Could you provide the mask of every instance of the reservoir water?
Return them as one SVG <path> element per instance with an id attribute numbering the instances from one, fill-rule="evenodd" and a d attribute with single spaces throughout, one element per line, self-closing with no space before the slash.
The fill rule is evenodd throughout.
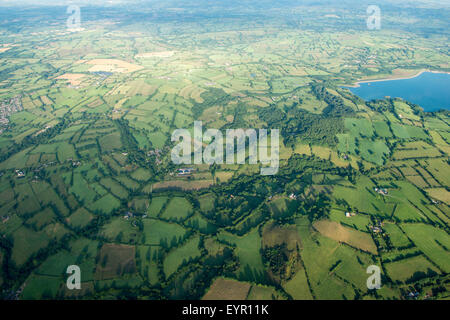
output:
<path id="1" fill-rule="evenodd" d="M 440 73 L 424 72 L 418 76 L 410 79 L 405 79 L 378 81 L 364 83 L 360 83 L 358 87 L 347 87 L 351 92 L 367 101 L 375 99 L 382 99 L 386 97 L 398 97 L 421 106 L 426 111 L 434 111 L 442 109 L 450 110 L 450 74 L 444 73 Z"/>

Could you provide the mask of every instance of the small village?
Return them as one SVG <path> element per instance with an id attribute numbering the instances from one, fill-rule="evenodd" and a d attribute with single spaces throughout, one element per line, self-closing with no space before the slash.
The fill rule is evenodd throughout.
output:
<path id="1" fill-rule="evenodd" d="M 21 102 L 21 96 L 17 96 L 13 98 L 12 99 L 1 102 L 0 107 L 0 135 L 5 129 L 9 123 L 9 118 L 12 114 L 23 110 L 23 108 Z"/>
<path id="2" fill-rule="evenodd" d="M 155 158 L 155 163 L 156 165 L 160 165 L 162 162 L 163 150 L 159 149 L 154 149 L 156 150 L 150 150 L 147 154 L 148 157 L 154 156 Z"/>

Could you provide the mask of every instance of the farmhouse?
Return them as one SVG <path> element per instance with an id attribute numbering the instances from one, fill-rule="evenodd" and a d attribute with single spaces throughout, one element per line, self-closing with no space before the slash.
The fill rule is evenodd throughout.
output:
<path id="1" fill-rule="evenodd" d="M 370 230 L 371 229 L 373 233 L 382 233 L 383 230 L 379 227 L 377 226 L 370 226 Z"/>
<path id="2" fill-rule="evenodd" d="M 124 219 L 128 220 L 129 219 L 133 217 L 133 213 L 129 212 L 128 212 L 124 215 Z"/>
<path id="3" fill-rule="evenodd" d="M 17 170 L 16 169 L 17 178 L 23 178 L 25 177 L 25 173 L 23 171 Z"/>
<path id="4" fill-rule="evenodd" d="M 356 213 L 351 212 L 347 212 L 346 211 L 345 216 L 348 218 L 352 217 L 356 215 Z"/>
<path id="5" fill-rule="evenodd" d="M 73 162 L 72 165 L 73 167 L 77 167 L 81 165 L 81 162 L 79 161 L 75 161 L 77 162 Z"/>
<path id="6" fill-rule="evenodd" d="M 374 191 L 382 195 L 387 195 L 388 193 L 387 189 L 383 188 L 374 188 Z"/>

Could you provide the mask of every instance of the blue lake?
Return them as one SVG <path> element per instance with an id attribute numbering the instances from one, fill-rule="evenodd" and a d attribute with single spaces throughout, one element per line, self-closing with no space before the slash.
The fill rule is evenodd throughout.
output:
<path id="1" fill-rule="evenodd" d="M 358 87 L 347 87 L 351 92 L 367 101 L 375 99 L 382 99 L 388 96 L 393 98 L 398 97 L 421 106 L 426 111 L 434 111 L 442 109 L 450 110 L 450 74 L 440 73 L 425 72 L 414 78 L 408 79 L 390 80 L 364 83 L 360 83 Z"/>

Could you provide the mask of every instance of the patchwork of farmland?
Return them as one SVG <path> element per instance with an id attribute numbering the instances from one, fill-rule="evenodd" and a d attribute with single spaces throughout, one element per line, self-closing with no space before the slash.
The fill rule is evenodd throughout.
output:
<path id="1" fill-rule="evenodd" d="M 303 23 L 284 19 L 293 13 L 282 10 L 273 17 L 256 13 L 253 20 L 215 8 L 207 14 L 224 14 L 220 21 L 192 12 L 180 22 L 176 20 L 188 12 L 172 10 L 139 19 L 128 17 L 113 7 L 99 19 L 87 8 L 82 30 L 69 32 L 60 20 L 36 25 L 11 12 L 11 21 L 23 22 L 25 28 L 0 26 L 0 298 L 11 299 L 293 299 L 410 299 L 413 292 L 415 299 L 448 299 L 450 278 L 450 111 L 425 112 L 421 107 L 399 98 L 365 101 L 343 88 L 360 80 L 408 76 L 426 68 L 449 73 L 446 36 L 427 34 L 434 27 L 444 31 L 437 12 L 430 27 L 420 14 L 410 22 L 374 33 L 361 27 L 361 14 L 348 7 L 335 10 L 350 20 L 325 18 L 320 4 L 306 12 Z M 245 163 L 174 164 L 171 154 L 177 143 L 171 136 L 175 129 L 185 129 L 192 135 L 194 121 L 202 121 L 203 129 L 280 129 L 280 160 L 278 173 L 270 177 L 259 174 L 263 164 L 249 164 L 250 148 L 245 148 Z M 75 292 L 66 288 L 67 266 L 80 266 L 82 289 Z M 381 267 L 382 289 L 367 289 L 367 267 L 375 265 Z M 398 21 L 396 10 L 386 8 L 386 21 Z M 45 14 L 38 7 L 34 15 Z"/>

